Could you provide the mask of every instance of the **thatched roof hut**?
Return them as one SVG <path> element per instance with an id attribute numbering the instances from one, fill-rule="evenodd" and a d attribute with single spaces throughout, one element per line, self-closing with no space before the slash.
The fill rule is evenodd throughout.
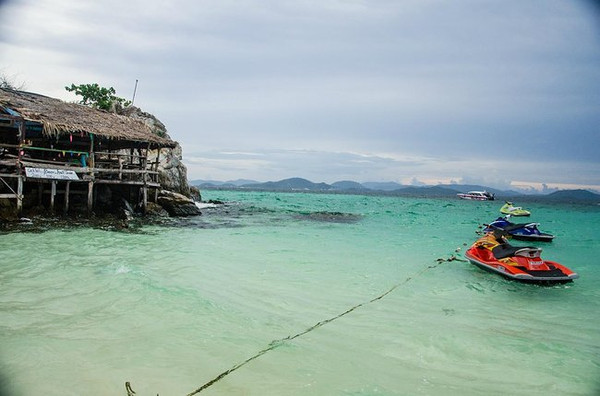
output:
<path id="1" fill-rule="evenodd" d="M 68 103 L 61 100 L 37 94 L 26 92 L 0 89 L 0 107 L 15 111 L 26 120 L 40 123 L 43 127 L 43 134 L 48 137 L 54 137 L 82 132 L 94 135 L 98 138 L 114 142 L 118 146 L 127 142 L 147 145 L 154 148 L 161 147 L 175 147 L 177 143 L 167 138 L 161 137 L 153 133 L 149 126 L 139 120 L 74 103 Z"/>

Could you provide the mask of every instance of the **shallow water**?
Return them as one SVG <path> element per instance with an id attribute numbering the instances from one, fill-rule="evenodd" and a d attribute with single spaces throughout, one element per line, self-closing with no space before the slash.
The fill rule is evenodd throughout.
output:
<path id="1" fill-rule="evenodd" d="M 537 244 L 544 248 L 543 257 L 564 263 L 582 276 L 571 284 L 549 287 L 513 283 L 462 261 L 439 262 L 462 252 L 475 238 L 481 224 L 497 218 L 502 203 L 370 196 L 204 191 L 203 198 L 226 201 L 226 206 L 204 209 L 202 216 L 160 225 L 148 225 L 124 232 L 85 227 L 50 229 L 41 233 L 15 232 L 0 235 L 1 268 L 0 273 L 0 373 L 6 395 L 126 395 L 124 384 L 128 380 L 138 395 L 185 395 L 270 346 L 274 348 L 248 362 L 200 393 L 215 395 L 592 395 L 600 392 L 600 269 L 599 254 L 600 206 L 526 205 L 542 230 L 556 234 L 555 242 Z M 334 319 L 303 334 L 315 323 Z M 355 306 L 354 311 L 333 319 Z"/>

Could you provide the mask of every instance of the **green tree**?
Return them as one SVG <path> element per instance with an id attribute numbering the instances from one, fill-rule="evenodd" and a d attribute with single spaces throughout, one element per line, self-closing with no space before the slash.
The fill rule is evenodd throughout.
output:
<path id="1" fill-rule="evenodd" d="M 77 95 L 83 97 L 79 103 L 85 105 L 109 111 L 113 111 L 115 106 L 127 107 L 127 106 L 131 105 L 131 101 L 115 96 L 116 91 L 113 87 L 107 88 L 101 87 L 96 83 L 92 84 L 85 84 L 66 86 L 65 89 L 70 92 L 73 92 Z"/>

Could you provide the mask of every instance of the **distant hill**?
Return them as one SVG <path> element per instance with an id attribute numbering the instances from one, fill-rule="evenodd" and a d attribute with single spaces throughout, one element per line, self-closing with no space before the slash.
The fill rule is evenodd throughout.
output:
<path id="1" fill-rule="evenodd" d="M 357 182 L 351 181 L 338 181 L 331 184 L 331 187 L 338 190 L 357 190 L 359 191 L 364 190 L 368 190 L 370 189 L 364 186 L 364 185 Z"/>
<path id="2" fill-rule="evenodd" d="M 600 194 L 593 193 L 587 190 L 577 189 L 579 190 L 560 190 L 549 194 L 545 196 L 545 200 L 555 201 L 560 202 L 596 202 L 600 203 Z"/>
<path id="3" fill-rule="evenodd" d="M 485 190 L 494 194 L 497 200 L 507 199 L 533 202 L 538 201 L 542 202 L 591 203 L 600 203 L 600 195 L 586 190 L 561 190 L 548 194 L 523 194 L 513 191 L 505 191 L 478 185 L 466 185 L 452 184 L 432 186 L 407 186 L 392 182 L 372 182 L 360 183 L 348 180 L 340 181 L 331 184 L 323 183 L 315 183 L 305 179 L 296 177 L 277 181 L 271 181 L 263 183 L 242 179 L 225 182 L 206 180 L 194 180 L 189 183 L 204 189 L 234 189 L 280 191 L 296 191 L 362 194 L 375 194 L 399 196 L 430 197 L 456 197 L 457 192 L 465 192 L 473 190 Z"/>
<path id="4" fill-rule="evenodd" d="M 275 182 L 255 183 L 239 186 L 248 189 L 273 190 L 282 191 L 325 191 L 333 189 L 331 185 L 324 183 L 314 183 L 308 180 L 301 178 L 290 178 Z"/>
<path id="5" fill-rule="evenodd" d="M 399 189 L 406 186 L 403 185 L 395 182 L 365 182 L 361 184 L 367 188 L 373 190 L 387 191 L 391 191 Z"/>

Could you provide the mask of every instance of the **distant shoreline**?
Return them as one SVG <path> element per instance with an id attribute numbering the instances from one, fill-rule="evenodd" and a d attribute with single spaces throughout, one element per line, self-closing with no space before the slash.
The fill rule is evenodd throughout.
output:
<path id="1" fill-rule="evenodd" d="M 383 196 L 416 198 L 430 198 L 455 199 L 458 201 L 465 201 L 456 196 L 456 191 L 448 189 L 442 189 L 450 192 L 443 191 L 439 188 L 427 187 L 409 187 L 392 191 L 376 190 L 327 189 L 277 188 L 265 188 L 246 186 L 221 186 L 197 185 L 201 190 L 210 191 L 270 192 L 291 193 L 338 194 L 345 195 Z M 495 203 L 509 201 L 556 204 L 574 204 L 600 207 L 600 195 L 586 190 L 560 190 L 560 191 L 548 194 L 514 195 L 509 195 L 505 196 L 497 194 L 495 201 L 471 201 L 474 202 Z"/>

